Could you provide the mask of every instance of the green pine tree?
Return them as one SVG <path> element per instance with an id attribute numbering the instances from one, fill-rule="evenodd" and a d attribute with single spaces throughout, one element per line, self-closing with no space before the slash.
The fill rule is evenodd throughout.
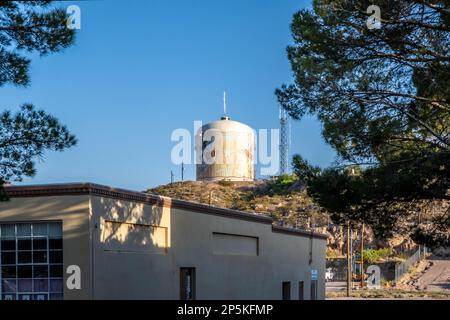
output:
<path id="1" fill-rule="evenodd" d="M 0 1 L 0 87 L 9 84 L 25 87 L 30 84 L 29 69 L 31 61 L 28 56 L 33 53 L 44 55 L 60 51 L 74 43 L 75 31 L 66 27 L 67 13 L 62 9 L 54 6 L 52 1 Z M 14 114 L 7 110 L 0 113 L 0 200 L 7 200 L 2 187 L 4 183 L 12 181 L 19 181 L 25 176 L 31 176 L 35 174 L 34 160 L 43 156 L 45 150 L 55 150 L 60 151 L 73 146 L 76 142 L 75 136 L 71 135 L 65 126 L 61 125 L 57 119 L 41 110 L 36 110 L 32 104 L 26 104 L 21 107 L 21 111 Z"/>
<path id="2" fill-rule="evenodd" d="M 337 165 L 318 172 L 297 155 L 293 161 L 298 175 L 308 183 L 308 191 L 318 203 L 332 213 L 336 222 L 348 220 L 363 221 L 371 225 L 378 235 L 388 237 L 395 232 L 410 232 L 416 240 L 435 245 L 450 244 L 450 76 L 450 8 L 447 0 L 433 1 L 426 0 L 398 1 L 314 0 L 312 10 L 303 10 L 295 14 L 291 26 L 294 42 L 287 50 L 294 77 L 294 83 L 275 90 L 279 101 L 294 119 L 300 119 L 306 114 L 314 115 L 322 122 L 324 139 L 336 150 L 339 157 Z M 372 11 L 368 10 L 369 5 L 377 5 L 380 10 L 379 29 L 370 26 Z M 419 217 L 431 206 L 433 213 L 425 223 L 420 224 Z"/>

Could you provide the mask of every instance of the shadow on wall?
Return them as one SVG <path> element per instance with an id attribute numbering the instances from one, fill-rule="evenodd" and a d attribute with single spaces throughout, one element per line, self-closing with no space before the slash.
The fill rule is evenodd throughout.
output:
<path id="1" fill-rule="evenodd" d="M 12 198 L 4 202 L 0 202 L 0 215 L 2 222 L 24 222 L 48 220 L 50 221 L 63 220 L 64 236 L 65 239 L 81 239 L 88 237 L 89 231 L 87 225 L 87 220 L 79 218 L 86 215 L 89 211 L 89 205 L 86 201 L 77 197 L 66 197 L 63 202 L 59 197 L 55 198 L 43 198 L 37 197 L 35 198 Z"/>
<path id="2" fill-rule="evenodd" d="M 99 209 L 102 214 L 100 218 L 100 243 L 105 251 L 128 252 L 155 253 L 167 253 L 170 244 L 169 239 L 169 229 L 170 225 L 168 213 L 164 217 L 164 207 L 128 201 L 124 201 L 106 198 L 100 198 L 101 209 Z"/>

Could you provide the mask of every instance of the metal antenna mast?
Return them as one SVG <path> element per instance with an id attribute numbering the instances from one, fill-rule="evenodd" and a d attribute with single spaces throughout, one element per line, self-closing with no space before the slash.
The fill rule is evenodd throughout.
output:
<path id="1" fill-rule="evenodd" d="M 184 181 L 184 173 L 185 169 L 184 166 L 184 162 L 182 162 L 181 167 L 181 181 Z"/>
<path id="2" fill-rule="evenodd" d="M 226 93 L 224 90 L 223 97 L 224 112 L 224 116 L 228 115 L 227 114 L 227 112 L 226 107 L 227 109 L 226 102 Z"/>
<path id="3" fill-rule="evenodd" d="M 286 110 L 280 106 L 279 110 L 280 130 L 280 139 L 279 143 L 280 159 L 280 174 L 288 174 L 289 151 L 290 141 L 290 137 L 289 118 L 288 114 Z"/>

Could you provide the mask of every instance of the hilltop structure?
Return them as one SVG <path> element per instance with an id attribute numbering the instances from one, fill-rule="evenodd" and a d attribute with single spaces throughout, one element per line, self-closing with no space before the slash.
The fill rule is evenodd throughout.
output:
<path id="1" fill-rule="evenodd" d="M 224 114 L 220 120 L 202 126 L 196 134 L 196 148 L 197 154 L 201 155 L 201 160 L 196 169 L 196 177 L 197 181 L 254 181 L 254 161 L 255 139 L 255 133 L 253 129 L 247 125 L 240 122 L 231 120 L 227 115 L 226 93 L 224 92 L 223 100 Z"/>
<path id="2" fill-rule="evenodd" d="M 197 181 L 219 181 L 223 180 L 230 181 L 254 181 L 254 162 L 255 134 L 252 128 L 240 122 L 231 120 L 228 116 L 223 116 L 220 120 L 204 125 L 199 131 L 196 136 L 197 150 L 201 152 L 202 158 L 201 163 L 197 164 L 196 173 Z"/>

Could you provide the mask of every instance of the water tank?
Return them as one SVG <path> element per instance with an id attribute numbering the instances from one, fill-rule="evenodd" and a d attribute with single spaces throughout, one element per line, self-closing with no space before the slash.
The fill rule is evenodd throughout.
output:
<path id="1" fill-rule="evenodd" d="M 196 172 L 197 181 L 218 181 L 222 180 L 231 181 L 254 181 L 254 163 L 255 133 L 252 128 L 242 123 L 231 120 L 227 117 L 223 117 L 219 120 L 205 125 L 201 127 L 196 136 L 197 165 Z"/>

